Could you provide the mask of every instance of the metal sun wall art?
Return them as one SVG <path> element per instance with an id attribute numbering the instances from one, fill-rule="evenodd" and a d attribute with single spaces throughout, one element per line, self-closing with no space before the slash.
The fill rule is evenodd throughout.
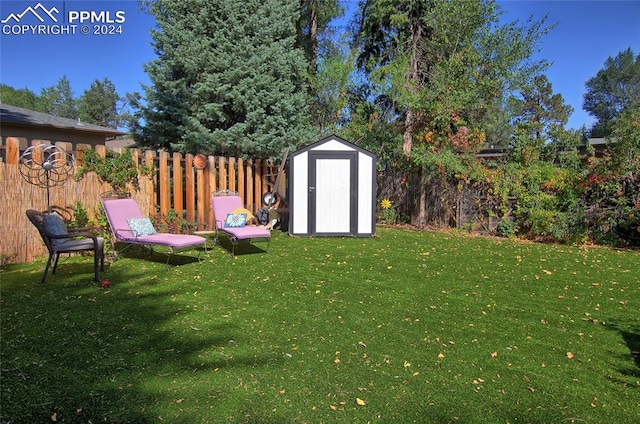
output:
<path id="1" fill-rule="evenodd" d="M 51 213 L 50 194 L 50 188 L 63 185 L 74 173 L 75 165 L 74 157 L 58 146 L 44 144 L 30 147 L 24 151 L 19 160 L 19 170 L 22 176 L 28 183 L 47 190 L 47 205 L 49 213 Z"/>

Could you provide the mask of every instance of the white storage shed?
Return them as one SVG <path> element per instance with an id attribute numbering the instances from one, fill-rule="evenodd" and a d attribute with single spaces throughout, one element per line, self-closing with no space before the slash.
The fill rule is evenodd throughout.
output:
<path id="1" fill-rule="evenodd" d="M 293 235 L 308 236 L 346 236 L 369 237 L 375 235 L 375 226 L 376 210 L 375 205 L 376 189 L 376 156 L 370 152 L 334 135 L 307 146 L 291 154 L 289 160 L 289 233 Z"/>

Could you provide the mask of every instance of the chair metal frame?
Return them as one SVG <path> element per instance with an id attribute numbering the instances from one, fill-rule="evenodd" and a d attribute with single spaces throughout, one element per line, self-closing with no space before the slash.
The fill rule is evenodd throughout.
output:
<path id="1" fill-rule="evenodd" d="M 235 250 L 240 241 L 245 240 L 250 243 L 254 239 L 266 239 L 267 243 L 266 252 L 269 252 L 271 237 L 271 231 L 264 228 L 251 226 L 239 227 L 225 227 L 224 225 L 227 214 L 240 207 L 244 207 L 242 200 L 235 192 L 229 191 L 217 191 L 212 197 L 211 203 L 215 221 L 215 227 L 214 246 L 219 243 L 220 235 L 226 235 L 232 246 L 231 254 L 235 259 Z"/>
<path id="2" fill-rule="evenodd" d="M 192 248 L 199 245 L 205 246 L 206 240 L 204 237 L 193 235 L 164 233 L 157 233 L 152 235 L 138 236 L 127 224 L 126 219 L 131 218 L 143 218 L 138 206 L 134 199 L 130 198 L 103 198 L 101 202 L 111 229 L 112 239 L 112 246 L 114 246 L 114 252 L 116 242 L 127 244 L 129 248 L 132 245 L 139 245 L 149 247 L 153 252 L 153 246 L 163 246 L 169 249 L 166 264 L 168 268 L 170 259 L 178 249 L 187 248 Z M 200 262 L 200 249 L 197 258 Z"/>
<path id="3" fill-rule="evenodd" d="M 52 270 L 52 274 L 55 274 L 58 265 L 60 254 L 65 253 L 74 253 L 90 251 L 94 251 L 94 281 L 99 282 L 99 272 L 104 270 L 104 239 L 95 234 L 102 233 L 102 229 L 97 227 L 71 228 L 67 227 L 68 235 L 59 235 L 53 234 L 45 228 L 44 221 L 45 213 L 30 209 L 25 212 L 29 220 L 37 229 L 49 253 L 48 259 L 41 282 L 44 284 L 52 261 L 55 255 L 55 261 Z M 63 240 L 63 243 L 55 243 L 54 240 Z"/>

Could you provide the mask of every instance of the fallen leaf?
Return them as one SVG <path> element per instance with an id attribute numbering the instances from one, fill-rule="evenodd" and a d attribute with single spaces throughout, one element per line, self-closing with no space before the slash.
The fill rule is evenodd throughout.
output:
<path id="1" fill-rule="evenodd" d="M 337 406 L 336 406 L 332 404 L 331 406 L 330 404 L 330 409 L 335 411 L 336 409 L 337 411 Z"/>
<path id="2" fill-rule="evenodd" d="M 491 358 L 492 357 L 494 358 L 498 356 L 497 350 L 496 352 L 492 352 L 491 354 Z"/>
<path id="3" fill-rule="evenodd" d="M 57 422 L 57 413 L 53 413 L 55 414 L 52 414 L 51 419 L 51 421 L 56 422 Z"/>
<path id="4" fill-rule="evenodd" d="M 365 406 L 366 404 L 366 402 L 360 398 L 356 398 L 356 404 L 360 406 Z"/>
<path id="5" fill-rule="evenodd" d="M 444 356 L 441 352 L 439 355 L 438 353 L 438 358 L 441 359 L 445 358 L 444 357 Z"/>
<path id="6" fill-rule="evenodd" d="M 364 342 L 360 341 L 359 343 L 358 341 L 358 345 L 359 345 L 366 348 L 367 346 Z"/>
<path id="7" fill-rule="evenodd" d="M 567 351 L 566 356 L 568 359 L 572 359 L 574 358 L 574 354 L 572 352 L 568 352 Z"/>

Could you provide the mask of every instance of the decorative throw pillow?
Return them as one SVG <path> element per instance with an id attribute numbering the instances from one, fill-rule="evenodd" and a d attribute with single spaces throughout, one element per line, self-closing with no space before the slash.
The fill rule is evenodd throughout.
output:
<path id="1" fill-rule="evenodd" d="M 139 236 L 152 235 L 157 233 L 151 222 L 150 218 L 138 218 L 136 219 L 127 219 L 129 226 L 132 231 L 134 236 L 138 237 Z"/>
<path id="2" fill-rule="evenodd" d="M 245 226 L 247 214 L 241 213 L 231 213 L 233 214 L 228 214 L 225 221 L 224 226 L 228 228 L 231 227 L 237 228 L 238 227 L 243 227 Z"/>
<path id="3" fill-rule="evenodd" d="M 66 225 L 60 216 L 56 212 L 51 214 L 45 214 L 43 217 L 43 223 L 44 227 L 50 234 L 55 235 L 67 235 L 68 231 Z M 68 240 L 69 239 L 64 238 L 60 239 L 52 239 L 54 245 L 58 245 Z"/>
<path id="4" fill-rule="evenodd" d="M 238 214 L 245 213 L 246 215 L 246 222 L 250 222 L 253 219 L 255 219 L 254 215 L 247 209 L 243 207 L 238 207 L 231 212 L 234 214 Z"/>

